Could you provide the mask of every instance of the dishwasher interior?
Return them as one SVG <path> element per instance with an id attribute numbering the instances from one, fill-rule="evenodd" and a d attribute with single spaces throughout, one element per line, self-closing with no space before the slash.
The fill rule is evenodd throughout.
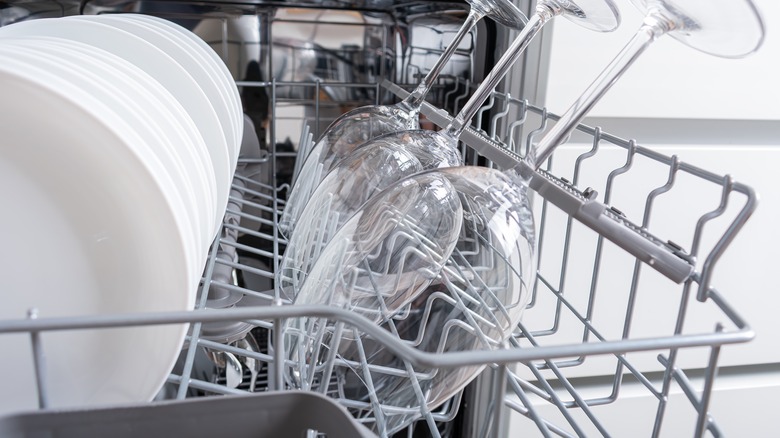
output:
<path id="1" fill-rule="evenodd" d="M 685 421 L 693 436 L 720 436 L 717 421 L 708 411 L 721 347 L 752 340 L 752 330 L 725 298 L 712 282 L 717 262 L 756 206 L 756 193 L 736 180 L 642 146 L 640 140 L 618 138 L 599 127 L 580 125 L 569 141 L 535 175 L 532 198 L 537 230 L 537 271 L 531 302 L 508 342 L 495 350 L 457 356 L 427 354 L 432 367 L 486 366 L 481 376 L 440 407 L 384 406 L 381 401 L 352 397 L 342 373 L 311 387 L 348 411 L 354 421 L 382 435 L 386 416 L 414 413 L 420 418 L 397 436 L 508 436 L 511 421 L 538 430 L 542 436 L 610 436 L 614 427 L 601 413 L 629 402 L 636 392 L 650 393 L 657 401 L 653 410 L 631 412 L 634 428 L 656 436 L 663 435 L 665 421 Z M 274 281 L 287 242 L 277 230 L 278 220 L 309 148 L 338 115 L 362 105 L 396 103 L 415 87 L 462 24 L 469 6 L 461 2 L 330 1 L 320 2 L 207 2 L 95 0 L 69 3 L 65 1 L 0 2 L 0 25 L 41 17 L 132 12 L 155 15 L 177 22 L 203 38 L 225 61 L 239 87 L 245 113 L 252 122 L 257 141 L 242 151 L 223 225 L 205 264 L 196 310 L 169 322 L 191 322 L 181 357 L 147 415 L 167 415 L 162 407 L 170 401 L 289 390 L 283 370 L 281 326 L 286 318 L 296 317 L 296 304 L 284 299 Z M 460 139 L 464 161 L 473 166 L 505 167 L 508 159 L 519 160 L 559 116 L 523 97 L 496 90 Z M 460 44 L 423 106 L 421 127 L 440 130 L 458 112 L 505 47 L 511 35 L 486 19 Z M 598 216 L 621 228 L 619 233 L 596 232 L 571 213 L 571 204 L 598 206 Z M 334 357 L 326 364 L 336 369 L 354 367 L 368 381 L 384 372 L 408 373 L 408 369 L 375 370 L 367 362 L 347 364 Z M 69 328 L 153 323 L 140 318 L 99 324 L 89 318 L 72 318 Z M 393 343 L 393 351 L 402 354 L 410 347 L 406 341 L 381 338 L 374 342 Z M 345 329 L 366 330 L 367 320 L 343 319 Z M 25 331 L 49 330 L 32 320 Z M 323 416 L 328 414 L 301 411 L 301 415 Z M 510 75 L 523 76 L 520 67 Z"/>

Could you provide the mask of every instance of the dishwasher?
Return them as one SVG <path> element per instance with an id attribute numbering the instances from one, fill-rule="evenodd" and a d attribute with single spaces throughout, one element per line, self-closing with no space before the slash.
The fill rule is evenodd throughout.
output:
<path id="1" fill-rule="evenodd" d="M 23 20 L 81 14 L 142 13 L 168 19 L 196 33 L 219 54 L 237 81 L 246 118 L 245 138 L 222 227 L 208 254 L 194 311 L 50 318 L 44 314 L 0 322 L 0 335 L 27 334 L 36 366 L 39 410 L 10 416 L 0 422 L 0 436 L 206 436 L 383 436 L 376 419 L 383 405 L 352 397 L 343 380 L 335 379 L 308 392 L 291 390 L 283 372 L 282 329 L 287 319 L 315 314 L 376 336 L 374 340 L 412 364 L 444 369 L 481 365 L 485 370 L 460 392 L 435 409 L 415 406 L 419 419 L 393 436 L 515 436 L 518 423 L 531 436 L 614 436 L 627 429 L 662 437 L 668 422 L 682 422 L 692 436 L 723 435 L 710 408 L 721 348 L 751 341 L 756 334 L 725 297 L 711 282 L 720 258 L 758 205 L 755 190 L 731 178 L 641 145 L 642 139 L 626 139 L 610 134 L 606 128 L 579 125 L 564 145 L 533 173 L 531 199 L 537 230 L 537 272 L 529 303 L 520 322 L 502 348 L 453 354 L 418 352 L 388 332 L 379 335 L 368 319 L 322 305 L 296 305 L 283 297 L 275 280 L 287 241 L 278 231 L 279 218 L 309 150 L 335 117 L 358 106 L 397 103 L 412 91 L 463 24 L 470 6 L 458 1 L 331 0 L 327 1 L 217 1 L 35 0 L 0 2 L 0 26 Z M 156 398 L 148 403 L 115 407 L 49 408 L 47 400 L 44 335 L 50 331 L 183 323 L 190 324 L 180 357 Z M 511 71 L 503 87 L 492 93 L 460 137 L 460 150 L 468 166 L 498 167 L 523 160 L 530 148 L 561 117 L 535 103 L 535 83 L 542 80 L 549 43 L 542 34 Z M 421 108 L 421 127 L 443 129 L 459 111 L 518 33 L 485 18 L 459 43 Z M 632 396 L 649 393 L 655 402 L 651 409 L 631 410 Z M 604 412 L 630 412 L 617 423 Z M 370 381 L 372 364 L 357 364 Z M 530 1 L 517 2 L 525 13 L 534 12 Z M 327 366 L 340 367 L 332 357 Z"/>

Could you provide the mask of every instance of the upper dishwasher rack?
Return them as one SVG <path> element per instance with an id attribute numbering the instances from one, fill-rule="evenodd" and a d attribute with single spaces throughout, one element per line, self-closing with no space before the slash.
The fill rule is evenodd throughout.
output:
<path id="1" fill-rule="evenodd" d="M 634 392 L 648 393 L 655 402 L 653 409 L 632 412 L 632 427 L 660 436 L 670 412 L 688 411 L 691 435 L 722 435 L 710 411 L 721 346 L 752 340 L 754 332 L 711 282 L 718 261 L 757 204 L 754 192 L 726 175 L 719 175 L 592 127 L 582 126 L 572 140 L 580 149 L 556 151 L 549 166 L 534 175 L 531 186 L 541 194 L 534 201 L 539 237 L 539 272 L 532 301 L 505 350 L 434 354 L 418 351 L 355 314 L 322 306 L 298 306 L 283 302 L 272 282 L 285 244 L 274 228 L 290 185 L 275 178 L 288 169 L 295 153 L 279 147 L 288 136 L 299 147 L 333 117 L 322 109 L 335 106 L 319 89 L 364 90 L 378 102 L 402 88 L 385 81 L 380 84 L 313 81 L 245 80 L 238 83 L 245 90 L 265 90 L 270 104 L 267 152 L 242 158 L 231 195 L 232 206 L 207 261 L 197 307 L 193 312 L 92 316 L 0 321 L 0 334 L 29 333 L 39 370 L 40 399 L 45 407 L 46 394 L 44 357 L 47 331 L 190 322 L 191 328 L 181 362 L 168 379 L 169 398 L 181 399 L 210 394 L 247 394 L 250 386 L 229 387 L 222 375 L 207 379 L 197 368 L 202 347 L 254 359 L 260 374 L 255 391 L 286 390 L 280 364 L 284 361 L 281 350 L 268 347 L 281 344 L 281 329 L 286 318 L 321 315 L 366 332 L 409 363 L 441 368 L 488 363 L 492 377 L 469 391 L 490 391 L 492 400 L 504 401 L 462 409 L 460 396 L 433 412 L 425 412 L 421 428 L 435 435 L 452 431 L 452 419 L 466 411 L 480 411 L 464 434 L 474 436 L 506 436 L 507 416 L 548 436 L 624 436 L 626 431 L 603 412 L 619 407 Z M 485 130 L 469 130 L 461 137 L 469 164 L 510 167 L 519 162 L 530 144 L 558 117 L 521 99 L 496 92 L 474 122 Z M 263 341 L 258 352 L 204 338 L 204 327 L 217 322 L 249 324 Z M 424 107 L 426 118 L 441 126 L 448 120 L 439 107 L 454 113 L 476 84 L 447 77 L 447 89 L 434 97 L 436 106 Z M 667 195 L 683 199 L 706 198 L 708 205 L 677 212 L 682 232 L 669 236 L 667 228 L 656 228 L 668 211 L 659 207 Z M 208 310 L 208 293 L 215 288 L 244 295 L 244 307 Z M 616 232 L 580 226 L 576 214 L 588 203 L 599 206 L 589 220 L 608 220 Z M 360 424 L 373 422 L 360 403 L 336 392 L 327 394 L 351 410 Z M 663 275 L 655 274 L 639 250 L 658 259 L 667 258 L 672 269 Z M 645 188 L 622 182 L 646 167 L 656 178 Z M 604 159 L 598 178 L 587 179 L 588 164 Z M 631 236 L 629 252 L 615 246 L 623 230 Z M 288 131 L 290 126 L 312 125 L 312 133 Z M 235 249 L 236 259 L 220 257 L 225 246 Z M 303 107 L 306 111 L 288 112 L 289 106 Z"/>

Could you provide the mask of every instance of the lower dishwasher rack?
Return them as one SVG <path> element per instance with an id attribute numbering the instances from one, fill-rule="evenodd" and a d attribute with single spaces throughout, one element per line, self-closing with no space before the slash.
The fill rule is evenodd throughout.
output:
<path id="1" fill-rule="evenodd" d="M 504 350 L 435 354 L 418 351 L 356 314 L 325 306 L 302 306 L 282 301 L 273 281 L 285 244 L 275 228 L 289 184 L 275 177 L 283 172 L 293 172 L 296 153 L 278 141 L 281 137 L 299 138 L 298 152 L 318 134 L 319 115 L 282 115 L 285 100 L 277 97 L 276 88 L 294 84 L 273 82 L 239 82 L 242 87 L 264 87 L 272 100 L 269 149 L 255 156 L 241 158 L 224 224 L 206 263 L 196 309 L 188 312 L 35 319 L 0 321 L 0 334 L 29 332 L 37 365 L 44 354 L 37 334 L 52 330 L 191 323 L 184 350 L 159 399 L 175 399 L 286 390 L 282 373 L 283 352 L 271 346 L 282 344 L 281 328 L 288 317 L 317 316 L 337 320 L 368 334 L 410 364 L 446 368 L 487 363 L 486 376 L 465 391 L 490 393 L 484 405 L 473 406 L 459 395 L 432 412 L 422 408 L 422 420 L 408 430 L 408 435 L 508 436 L 509 418 L 546 436 L 607 436 L 620 434 L 602 414 L 622 402 L 625 395 L 640 391 L 655 400 L 653 410 L 631 413 L 632 428 L 660 437 L 670 412 L 686 412 L 691 435 L 722 435 L 709 410 L 721 346 L 751 341 L 755 333 L 711 283 L 718 260 L 757 205 L 755 192 L 726 175 L 719 175 L 583 124 L 569 141 L 532 180 L 538 240 L 538 274 L 529 307 Z M 474 122 L 486 130 L 469 130 L 463 138 L 464 155 L 469 164 L 502 167 L 514 162 L 557 116 L 524 101 L 496 92 Z M 245 369 L 241 385 L 229 384 L 223 369 L 204 377 L 197 369 L 203 350 L 232 353 L 255 368 Z M 612 234 L 596 229 L 573 212 L 589 201 L 602 207 L 598 212 L 641 243 L 627 248 Z M 365 406 L 335 389 L 325 394 L 355 415 L 352 421 L 370 426 L 376 420 Z M 213 335 L 226 327 L 243 334 L 251 330 L 260 348 L 249 348 L 234 337 Z M 677 277 L 657 268 L 656 257 L 671 257 L 685 269 Z M 239 305 L 214 310 L 214 294 L 240 294 Z M 291 117 L 297 125 L 314 127 L 293 134 L 279 131 L 278 122 Z M 442 111 L 427 105 L 422 112 L 440 126 L 448 120 Z M 45 369 L 38 373 L 40 405 L 46 407 Z M 168 400 L 152 402 L 148 415 L 165 415 Z M 479 412 L 468 421 L 455 421 L 464 411 Z M 456 108 L 465 98 L 453 94 L 446 96 Z M 313 93 L 309 108 L 320 108 L 319 93 Z M 384 82 L 385 89 L 403 96 L 401 88 Z M 656 252 L 647 260 L 640 255 L 647 246 Z M 316 422 L 305 429 L 328 433 L 326 427 L 317 428 Z M 457 89 L 467 94 L 473 87 L 467 82 Z M 318 82 L 294 86 L 320 88 Z M 224 424 L 223 433 L 230 434 L 230 424 Z"/>

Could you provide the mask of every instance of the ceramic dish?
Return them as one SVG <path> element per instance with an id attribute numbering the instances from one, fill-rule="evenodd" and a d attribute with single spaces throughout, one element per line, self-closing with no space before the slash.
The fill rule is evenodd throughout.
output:
<path id="1" fill-rule="evenodd" d="M 164 29 L 173 35 L 178 35 L 183 40 L 189 43 L 193 50 L 202 54 L 212 61 L 209 63 L 219 72 L 225 89 L 229 90 L 231 95 L 232 109 L 237 121 L 236 129 L 241 132 L 241 122 L 243 115 L 242 103 L 238 89 L 235 84 L 235 80 L 224 61 L 206 42 L 194 33 L 175 23 L 158 17 L 138 14 L 124 14 L 123 16 L 128 18 L 145 22 L 157 26 L 160 30 Z"/>
<path id="2" fill-rule="evenodd" d="M 0 37 L 13 36 L 48 36 L 59 37 L 88 44 L 108 51 L 126 60 L 140 68 L 154 78 L 174 96 L 189 113 L 199 130 L 208 148 L 215 173 L 217 188 L 217 205 L 219 213 L 225 211 L 232 178 L 232 174 L 227 140 L 218 117 L 208 98 L 201 89 L 197 81 L 170 56 L 149 42 L 124 30 L 102 23 L 66 18 L 59 19 L 44 19 L 27 21 L 0 28 Z"/>
<path id="3" fill-rule="evenodd" d="M 215 235 L 215 231 L 221 224 L 221 216 L 217 217 L 217 206 L 215 176 L 206 145 L 188 114 L 166 89 L 148 75 L 128 62 L 108 52 L 81 43 L 48 37 L 35 37 L 36 40 L 48 41 L 47 45 L 55 45 L 54 49 L 72 53 L 74 57 L 90 59 L 97 64 L 94 68 L 103 71 L 97 74 L 103 78 L 111 78 L 108 85 L 115 85 L 119 87 L 118 93 L 123 94 L 143 107 L 142 111 L 151 116 L 151 126 L 155 126 L 168 140 L 169 152 L 173 159 L 180 163 L 187 175 L 187 181 L 194 194 L 193 206 L 195 209 L 192 217 L 200 222 L 200 235 L 199 240 L 205 261 L 205 254 Z"/>
<path id="4" fill-rule="evenodd" d="M 17 59 L 10 51 L 0 49 L 0 83 L 4 92 L 0 104 L 0 180 L 0 199 L 5 206 L 0 213 L 3 247 L 7 255 L 0 267 L 0 319 L 23 318 L 28 309 L 35 307 L 43 317 L 68 316 L 126 312 L 147 312 L 190 309 L 192 305 L 190 269 L 192 252 L 188 246 L 188 214 L 165 167 L 132 126 L 107 105 L 61 77 L 61 69 L 47 69 Z M 42 337 L 51 407 L 85 406 L 146 401 L 154 396 L 165 380 L 181 348 L 187 328 L 181 325 L 93 331 L 45 333 Z M 0 364 L 0 373 L 9 377 L 0 381 L 0 413 L 35 408 L 35 382 L 27 335 L 1 337 L 1 350 L 22 352 Z"/>
<path id="5" fill-rule="evenodd" d="M 187 244 L 191 255 L 188 276 L 195 281 L 199 275 L 198 261 L 205 259 L 206 248 L 200 243 L 205 237 L 201 229 L 203 213 L 199 211 L 197 201 L 198 195 L 190 183 L 184 166 L 173 151 L 174 147 L 161 126 L 166 116 L 152 101 L 143 99 L 147 92 L 115 70 L 65 45 L 50 41 L 9 39 L 5 39 L 0 46 L 5 53 L 30 65 L 54 71 L 63 79 L 80 89 L 83 94 L 88 94 L 98 99 L 129 124 L 140 137 L 144 140 L 145 144 L 161 163 L 176 187 L 183 206 L 187 212 Z M 194 295 L 195 290 L 189 292 Z"/>
<path id="6" fill-rule="evenodd" d="M 236 116 L 232 111 L 229 93 L 225 88 L 209 60 L 199 53 L 194 51 L 186 44 L 171 37 L 169 32 L 165 32 L 142 21 L 131 19 L 124 15 L 112 15 L 69 17 L 75 20 L 97 21 L 124 30 L 144 39 L 165 52 L 192 76 L 209 99 L 219 119 L 227 140 L 230 163 L 234 165 L 236 161 L 236 143 L 240 141 L 240 134 L 237 130 Z M 231 174 L 235 172 L 235 167 L 231 167 Z"/>

